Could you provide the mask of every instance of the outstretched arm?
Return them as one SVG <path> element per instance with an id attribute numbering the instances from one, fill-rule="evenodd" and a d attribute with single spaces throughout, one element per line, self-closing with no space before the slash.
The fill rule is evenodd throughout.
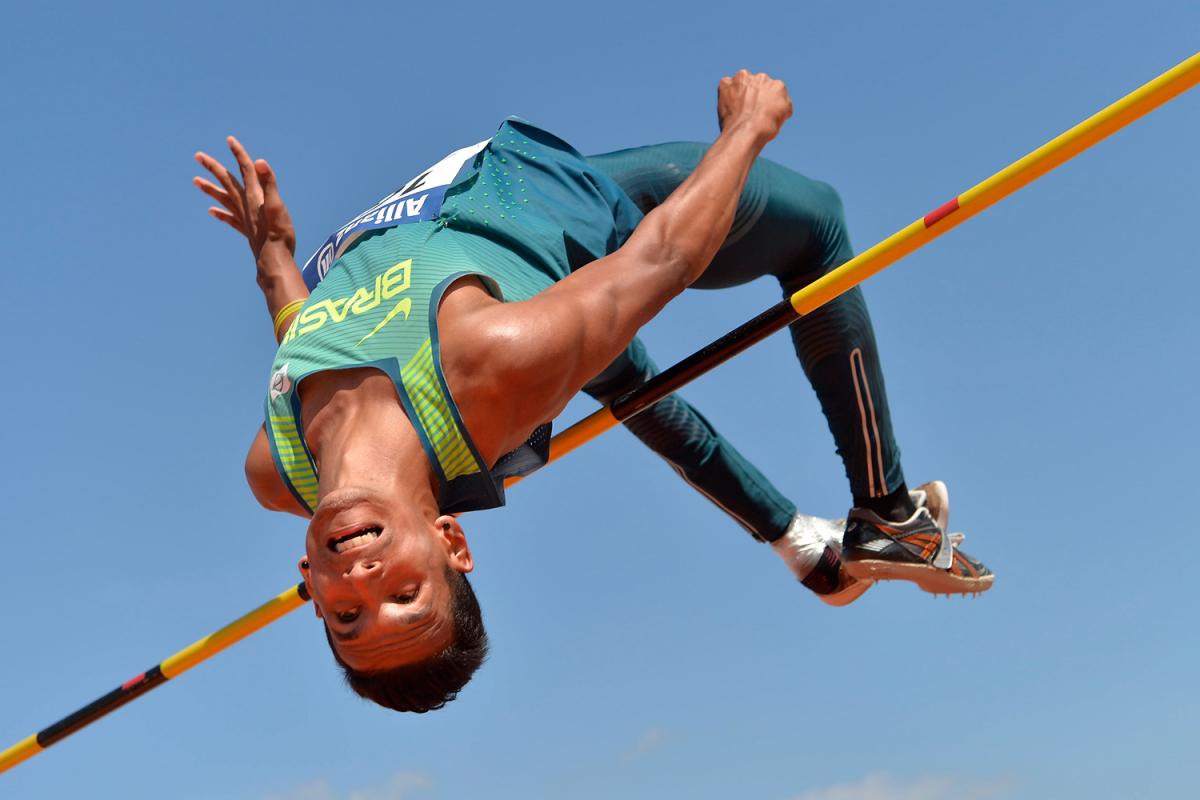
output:
<path id="1" fill-rule="evenodd" d="M 590 264 L 526 302 L 507 304 L 477 302 L 457 320 L 444 320 L 443 359 L 463 356 L 472 361 L 459 369 L 466 393 L 480 398 L 478 414 L 464 408 L 475 442 L 498 455 L 518 445 L 535 426 L 557 415 L 576 392 L 619 354 L 641 327 L 703 272 L 728 234 L 741 190 L 754 160 L 791 114 L 791 102 L 783 82 L 744 70 L 718 84 L 718 106 L 721 134 L 692 174 L 659 207 L 647 215 L 625 245 L 611 255 Z M 448 337 L 456 328 L 470 345 L 453 347 Z M 463 295 L 483 292 L 469 287 Z"/>
<path id="2" fill-rule="evenodd" d="M 295 308 L 278 320 L 279 312 L 294 301 L 306 298 L 309 293 L 294 258 L 296 244 L 294 228 L 285 204 L 282 200 L 274 172 L 264 159 L 252 160 L 247 151 L 235 137 L 229 136 L 227 142 L 243 177 L 241 183 L 217 160 L 203 152 L 196 153 L 196 160 L 216 178 L 218 184 L 201 177 L 193 178 L 194 185 L 221 205 L 209 208 L 210 215 L 227 224 L 246 237 L 254 256 L 257 268 L 257 281 L 266 301 L 270 317 L 276 321 L 276 340 L 280 339 L 287 329 L 287 322 L 300 308 Z"/>
<path id="3" fill-rule="evenodd" d="M 229 136 L 227 142 L 241 172 L 242 182 L 238 181 L 220 162 L 203 152 L 196 153 L 196 160 L 218 180 L 216 184 L 202 177 L 193 178 L 194 185 L 221 205 L 209 208 L 210 215 L 232 227 L 247 238 L 257 266 L 257 281 L 266 301 L 269 315 L 276 321 L 276 340 L 281 339 L 298 307 L 280 317 L 280 312 L 295 301 L 306 298 L 309 293 L 294 259 L 295 235 L 290 216 L 279 192 L 275 174 L 265 160 L 254 161 L 236 138 Z M 276 471 L 264 427 L 259 427 L 245 460 L 245 473 L 249 486 L 259 503 L 270 510 L 283 511 L 307 517 L 308 513 L 289 492 Z"/>

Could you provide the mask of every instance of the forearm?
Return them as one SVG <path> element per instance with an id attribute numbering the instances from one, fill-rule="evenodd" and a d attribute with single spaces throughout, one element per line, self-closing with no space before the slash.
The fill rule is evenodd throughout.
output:
<path id="1" fill-rule="evenodd" d="M 309 292 L 293 256 L 285 247 L 265 247 L 257 262 L 257 282 L 266 302 L 269 316 L 274 321 L 281 310 L 290 303 L 307 297 Z M 290 319 L 300 309 L 296 308 L 279 321 L 277 340 L 281 339 L 287 330 Z"/>

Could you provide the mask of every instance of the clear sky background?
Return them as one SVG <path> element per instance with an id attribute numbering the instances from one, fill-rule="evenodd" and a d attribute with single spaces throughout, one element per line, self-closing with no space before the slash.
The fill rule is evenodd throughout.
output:
<path id="1" fill-rule="evenodd" d="M 828 609 L 795 583 L 781 564 L 622 431 L 613 431 L 513 490 L 506 510 L 464 517 L 477 562 L 475 580 L 494 644 L 492 658 L 454 704 L 428 716 L 393 715 L 348 694 L 308 607 L 0 777 L 0 798 L 224 798 L 252 800 L 434 800 L 450 798 L 761 798 L 765 800 L 1029 800 L 1194 797 L 1194 745 L 1200 738 L 1192 533 L 1200 431 L 1196 417 L 1200 94 L 1193 91 L 867 283 L 909 483 L 941 478 L 951 486 L 953 525 L 999 578 L 979 600 L 937 600 L 904 583 L 878 586 L 848 609 Z M 246 244 L 206 215 L 191 155 L 234 133 L 278 170 L 305 257 L 334 227 L 446 152 L 489 136 L 505 114 L 522 114 L 589 153 L 661 141 L 715 137 L 715 82 L 744 65 L 787 80 L 797 112 L 766 154 L 841 190 L 856 248 L 862 250 L 1195 52 L 1200 6 L 1187 2 L 661 3 L 535 2 L 486 4 L 20 4 L 0 24 L 3 267 L 0 556 L 0 748 L 47 725 L 296 582 L 304 524 L 257 508 L 242 479 L 242 457 L 260 418 L 273 341 Z M 808 512 L 840 517 L 850 498 L 828 431 L 784 335 L 777 335 L 684 392 Z M 670 364 L 776 301 L 777 287 L 762 281 L 731 292 L 686 294 L 644 332 L 657 361 Z M 592 409 L 581 401 L 561 423 Z"/>

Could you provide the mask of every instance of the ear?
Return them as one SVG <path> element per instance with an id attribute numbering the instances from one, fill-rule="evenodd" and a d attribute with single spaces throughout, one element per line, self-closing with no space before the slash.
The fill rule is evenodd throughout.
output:
<path id="1" fill-rule="evenodd" d="M 435 524 L 439 529 L 442 544 L 445 549 L 451 567 L 462 574 L 473 570 L 473 559 L 471 555 L 464 531 L 456 517 L 449 515 L 442 515 L 435 520 Z"/>
<path id="2" fill-rule="evenodd" d="M 304 582 L 312 603 L 316 617 L 323 618 L 321 610 L 312 592 L 312 588 L 310 578 L 310 566 L 307 556 L 303 556 L 299 560 L 297 565 Z"/>

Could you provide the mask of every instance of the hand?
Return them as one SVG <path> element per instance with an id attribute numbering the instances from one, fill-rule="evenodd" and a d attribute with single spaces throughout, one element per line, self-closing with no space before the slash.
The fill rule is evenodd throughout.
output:
<path id="1" fill-rule="evenodd" d="M 784 83 L 764 73 L 752 74 L 744 69 L 733 76 L 722 78 L 719 83 L 717 104 L 720 127 L 722 131 L 744 124 L 750 125 L 763 139 L 764 143 L 774 138 L 779 132 L 784 122 L 792 113 L 792 104 Z"/>
<path id="2" fill-rule="evenodd" d="M 286 207 L 281 198 L 274 172 L 265 160 L 252 161 L 246 150 L 235 137 L 229 136 L 226 141 L 241 171 L 241 184 L 220 162 L 203 152 L 196 153 L 195 159 L 215 177 L 219 185 L 201 177 L 194 177 L 193 182 L 196 187 L 219 203 L 221 207 L 212 207 L 207 211 L 215 218 L 228 224 L 246 237 L 257 262 L 262 263 L 264 254 L 270 257 L 276 248 L 286 248 L 289 260 L 294 256 L 296 245 L 294 228 Z"/>

